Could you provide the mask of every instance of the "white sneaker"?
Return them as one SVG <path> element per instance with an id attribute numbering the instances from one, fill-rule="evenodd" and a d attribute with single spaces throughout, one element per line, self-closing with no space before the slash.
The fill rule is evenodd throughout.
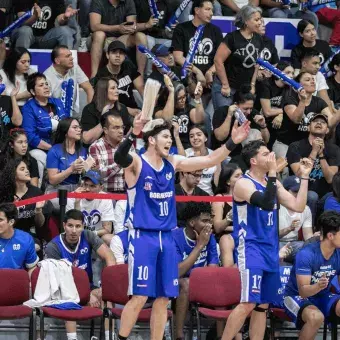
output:
<path id="1" fill-rule="evenodd" d="M 80 44 L 78 48 L 78 51 L 81 52 L 88 52 L 87 43 L 87 38 L 85 37 L 86 38 L 81 38 L 80 40 Z"/>

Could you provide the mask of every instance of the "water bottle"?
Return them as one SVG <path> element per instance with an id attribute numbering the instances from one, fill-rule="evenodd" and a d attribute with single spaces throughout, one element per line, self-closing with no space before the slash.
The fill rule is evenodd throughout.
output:
<path id="1" fill-rule="evenodd" d="M 170 325 L 169 320 L 166 324 L 164 334 L 164 339 L 166 340 L 170 340 L 172 339 L 171 334 Z"/>
<path id="2" fill-rule="evenodd" d="M 192 331 L 194 332 L 193 333 L 192 340 L 198 340 L 198 333 L 196 329 Z"/>
<path id="3" fill-rule="evenodd" d="M 247 119 L 241 109 L 237 108 L 234 113 L 234 115 L 236 119 L 237 121 L 238 119 L 239 125 L 242 125 L 246 120 L 247 122 Z"/>

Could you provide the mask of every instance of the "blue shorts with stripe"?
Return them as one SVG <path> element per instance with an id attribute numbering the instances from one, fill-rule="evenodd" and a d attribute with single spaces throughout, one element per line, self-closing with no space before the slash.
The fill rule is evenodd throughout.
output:
<path id="1" fill-rule="evenodd" d="M 277 297 L 277 292 L 281 286 L 280 277 L 280 272 L 270 272 L 262 270 L 258 268 L 249 268 L 240 270 L 241 284 L 241 302 L 246 302 L 259 304 L 270 303 L 276 301 Z"/>
<path id="2" fill-rule="evenodd" d="M 129 231 L 129 251 L 128 255 L 129 275 L 129 284 L 128 295 L 136 295 L 147 296 L 152 298 L 165 297 L 177 297 L 179 292 L 178 279 L 178 264 L 176 254 L 176 248 L 171 231 L 150 231 L 133 229 Z"/>
<path id="3" fill-rule="evenodd" d="M 324 314 L 325 318 L 329 318 L 332 307 L 336 302 L 340 300 L 340 295 L 334 294 L 328 293 L 330 294 L 325 294 L 321 296 L 315 297 L 303 298 L 299 296 L 284 296 L 284 308 L 286 313 L 292 320 L 295 324 L 297 329 L 301 329 L 303 325 L 302 314 L 303 309 L 308 306 L 311 305 L 315 306 Z"/>

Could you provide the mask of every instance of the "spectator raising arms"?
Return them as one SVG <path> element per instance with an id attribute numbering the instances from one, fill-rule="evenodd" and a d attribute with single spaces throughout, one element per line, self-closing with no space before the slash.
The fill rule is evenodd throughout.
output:
<path id="1" fill-rule="evenodd" d="M 30 184 L 30 174 L 26 163 L 18 158 L 17 159 L 13 159 L 8 162 L 1 173 L 0 180 L 0 196 L 2 202 L 11 202 L 23 200 L 43 195 L 42 191 L 38 188 Z M 28 233 L 35 239 L 36 250 L 41 250 L 41 240 L 39 240 L 39 231 L 44 225 L 45 221 L 45 217 L 43 213 L 44 202 L 37 202 L 39 203 L 27 204 L 18 208 L 18 214 L 15 227 Z"/>
<path id="2" fill-rule="evenodd" d="M 262 38 L 258 33 L 262 24 L 261 9 L 249 5 L 242 8 L 237 14 L 235 20 L 235 26 L 241 29 L 228 33 L 217 50 L 215 57 L 215 64 L 217 77 L 215 77 L 212 89 L 212 97 L 215 110 L 222 106 L 230 106 L 233 102 L 233 97 L 236 91 L 239 90 L 242 84 L 250 84 L 254 86 L 256 85 L 251 83 L 255 68 L 256 61 L 263 49 L 264 45 Z"/>
<path id="3" fill-rule="evenodd" d="M 52 146 L 52 134 L 57 128 L 60 120 L 68 117 L 64 110 L 63 104 L 60 99 L 54 98 L 50 96 L 50 89 L 45 75 L 39 72 L 29 75 L 27 82 L 27 89 L 33 97 L 26 103 L 22 109 L 23 117 L 23 127 L 26 132 L 30 149 L 31 149 L 30 154 L 38 161 L 40 184 L 43 178 L 44 170 L 46 166 L 46 153 Z"/>
<path id="4" fill-rule="evenodd" d="M 129 113 L 126 106 L 119 102 L 118 79 L 106 77 L 99 79 L 96 85 L 93 101 L 84 108 L 81 120 L 83 131 L 82 137 L 85 144 L 90 144 L 94 142 L 102 136 L 103 130 L 100 121 L 101 115 L 108 111 L 113 112 L 118 112 L 122 119 L 125 127 L 124 134 L 127 133 L 132 125 L 133 117 Z"/>
<path id="5" fill-rule="evenodd" d="M 27 136 L 24 130 L 20 128 L 16 128 L 11 130 L 10 130 L 8 139 L 6 144 L 6 148 L 3 153 L 2 157 L 0 159 L 0 169 L 6 165 L 11 159 L 18 159 L 22 160 L 27 164 L 31 179 L 30 182 L 32 185 L 38 187 L 39 177 L 39 173 L 37 160 L 29 154 L 28 149 L 28 145 Z"/>
<path id="6" fill-rule="evenodd" d="M 47 157 L 47 162 L 46 166 L 48 171 L 48 180 L 49 184 L 46 189 L 46 192 L 53 192 L 59 189 L 66 189 L 69 191 L 73 191 L 78 187 L 81 174 L 85 169 L 86 165 L 90 169 L 94 165 L 94 161 L 91 159 L 85 162 L 87 155 L 86 149 L 81 145 L 81 128 L 78 120 L 73 118 L 67 118 L 59 123 L 55 138 L 55 143 L 48 152 Z M 56 201 L 52 200 L 53 203 L 56 203 L 56 209 L 58 205 Z"/>
<path id="7" fill-rule="evenodd" d="M 19 47 L 13 49 L 10 54 L 6 59 L 4 63 L 3 67 L 0 71 L 0 75 L 2 78 L 2 83 L 6 85 L 6 88 L 4 94 L 9 96 L 15 88 L 19 87 L 19 91 L 15 95 L 17 102 L 20 107 L 26 103 L 27 99 L 31 98 L 31 93 L 27 89 L 27 81 L 28 75 L 34 72 L 30 67 L 31 59 L 31 53 L 25 48 Z"/>
<path id="8" fill-rule="evenodd" d="M 33 272 L 39 260 L 35 250 L 33 238 L 28 233 L 14 228 L 18 215 L 17 209 L 15 205 L 10 203 L 0 204 L 0 247 L 2 255 L 0 258 L 0 269 L 28 269 L 29 274 Z"/>

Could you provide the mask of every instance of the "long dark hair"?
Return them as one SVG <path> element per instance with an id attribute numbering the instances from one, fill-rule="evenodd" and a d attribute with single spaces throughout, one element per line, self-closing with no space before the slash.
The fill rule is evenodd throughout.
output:
<path id="1" fill-rule="evenodd" d="M 19 165 L 23 160 L 19 158 L 15 158 L 9 160 L 4 167 L 1 173 L 0 174 L 0 203 L 9 202 L 13 202 L 16 192 L 16 170 Z"/>
<path id="2" fill-rule="evenodd" d="M 240 168 L 237 164 L 233 163 L 229 163 L 221 166 L 221 170 L 216 188 L 215 187 L 214 193 L 215 195 L 220 194 L 225 194 L 229 193 L 230 187 L 227 183 L 230 179 L 236 170 Z"/>
<path id="3" fill-rule="evenodd" d="M 67 157 L 67 134 L 73 121 L 77 121 L 80 124 L 78 119 L 70 117 L 59 121 L 58 127 L 56 131 L 54 140 L 54 144 L 62 144 L 62 147 L 65 154 Z M 81 140 L 75 142 L 75 150 L 78 158 L 81 149 L 82 148 L 82 144 Z"/>
<path id="4" fill-rule="evenodd" d="M 11 160 L 11 159 L 18 158 L 26 163 L 28 167 L 30 166 L 31 162 L 31 157 L 29 153 L 28 148 L 25 155 L 18 157 L 16 157 L 14 149 L 14 143 L 18 137 L 23 135 L 27 137 L 25 130 L 21 128 L 14 128 L 9 131 L 9 134 L 5 143 L 3 144 L 5 145 L 3 150 L 1 153 L 2 155 L 1 160 L 0 169 L 4 168 L 5 164 Z"/>
<path id="5" fill-rule="evenodd" d="M 31 55 L 29 51 L 25 48 L 21 47 L 15 47 L 10 54 L 6 59 L 3 66 L 3 69 L 8 78 L 11 83 L 15 85 L 15 79 L 16 65 L 23 55 L 27 53 L 31 60 Z M 25 73 L 24 76 L 25 80 L 27 80 L 28 74 Z"/>
<path id="6" fill-rule="evenodd" d="M 103 77 L 98 80 L 96 84 L 93 98 L 92 102 L 93 101 L 98 112 L 98 118 L 100 118 L 103 109 L 108 103 L 108 97 L 109 81 L 111 80 L 116 82 L 117 86 L 119 85 L 119 82 L 117 78 L 113 77 Z M 114 106 L 114 107 L 117 111 L 121 109 L 119 101 L 117 101 Z"/>

